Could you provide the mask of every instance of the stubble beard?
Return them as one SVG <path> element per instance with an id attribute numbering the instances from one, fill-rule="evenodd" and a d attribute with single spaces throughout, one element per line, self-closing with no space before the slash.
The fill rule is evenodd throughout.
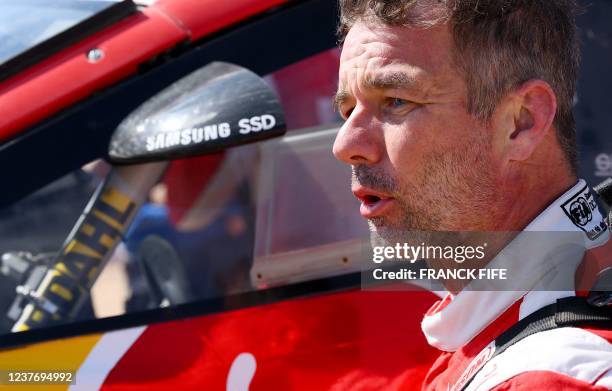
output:
<path id="1" fill-rule="evenodd" d="M 398 211 L 394 216 L 375 217 L 368 220 L 371 244 L 375 246 L 394 246 L 398 243 L 414 243 L 429 242 L 433 232 L 446 232 L 452 236 L 452 232 L 486 230 L 495 218 L 495 199 L 499 197 L 493 181 L 490 151 L 491 140 L 486 137 L 480 140 L 474 140 L 461 147 L 445 153 L 431 153 L 421 175 L 413 184 L 401 183 L 397 178 L 373 168 L 365 166 L 353 166 L 353 181 L 365 186 L 390 194 L 397 201 Z"/>

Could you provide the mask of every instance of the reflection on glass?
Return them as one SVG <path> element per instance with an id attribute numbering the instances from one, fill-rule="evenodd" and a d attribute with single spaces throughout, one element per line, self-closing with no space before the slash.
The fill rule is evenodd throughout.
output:
<path id="1" fill-rule="evenodd" d="M 0 64 L 36 45 L 68 29 L 88 18 L 120 1 L 118 0 L 96 0 L 82 1 L 52 0 L 3 0 L 1 5 L 2 9 L 0 16 L 0 39 L 2 43 L 0 47 Z"/>
<path id="2" fill-rule="evenodd" d="M 137 196 L 146 200 L 112 254 L 92 289 L 82 310 L 72 321 L 99 318 L 230 295 L 281 283 L 324 277 L 346 271 L 344 267 L 338 269 L 335 260 L 346 258 L 346 243 L 362 232 L 365 225 L 354 225 L 355 204 L 346 202 L 345 181 L 347 173 L 332 157 L 328 145 L 336 130 L 338 119 L 330 103 L 336 84 L 337 50 L 333 49 L 267 76 L 280 92 L 289 125 L 294 129 L 331 124 L 326 128 L 307 128 L 303 139 L 277 140 L 283 147 L 260 143 L 230 149 L 222 153 L 170 162 L 161 180 Z M 0 277 L 0 332 L 8 332 L 23 309 L 25 301 L 16 306 L 15 288 L 31 283 L 34 288 L 54 261 L 97 187 L 116 171 L 102 161 L 95 161 L 60 179 L 0 212 L 0 254 L 4 254 Z M 293 96 L 285 93 L 302 66 L 318 66 L 320 78 L 305 80 L 310 92 Z M 322 248 L 329 245 L 338 247 L 330 267 L 319 268 L 322 250 L 329 257 L 333 253 Z M 292 262 L 266 263 L 266 256 L 280 254 Z M 267 254 L 256 250 L 256 240 L 269 243 Z M 295 261 L 315 265 L 315 269 L 295 267 Z M 321 214 L 309 213 L 315 200 Z M 296 250 L 301 251 L 302 257 L 284 256 Z M 261 273 L 267 279 L 265 283 L 256 276 Z M 274 203 L 266 202 L 272 194 Z"/>

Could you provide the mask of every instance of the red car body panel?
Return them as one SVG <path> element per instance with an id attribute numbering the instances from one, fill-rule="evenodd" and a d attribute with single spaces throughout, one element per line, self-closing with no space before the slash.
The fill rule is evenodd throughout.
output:
<path id="1" fill-rule="evenodd" d="M 186 33 L 178 27 L 165 15 L 153 9 L 147 9 L 89 37 L 75 46 L 56 54 L 22 73 L 3 83 L 0 89 L 0 141 L 13 137 L 25 128 L 61 110 L 103 88 L 113 84 L 137 71 L 138 66 L 152 57 L 172 47 L 186 37 Z M 89 62 L 86 55 L 91 48 L 98 48 L 104 51 L 104 57 L 96 63 Z"/>
<path id="2" fill-rule="evenodd" d="M 232 364 L 240 354 L 250 354 L 256 359 L 256 368 L 250 390 L 354 390 L 394 389 L 396 384 L 403 389 L 418 389 L 426 373 L 439 353 L 428 345 L 420 329 L 420 320 L 437 297 L 426 291 L 350 291 L 346 292 L 279 302 L 274 304 L 160 324 L 150 325 L 119 361 L 106 378 L 102 390 L 166 390 L 179 385 L 183 390 L 200 389 L 225 390 Z"/>
<path id="3" fill-rule="evenodd" d="M 196 40 L 241 21 L 247 18 L 279 5 L 287 3 L 287 0 L 234 0 L 228 1 L 206 0 L 184 0 L 180 1 L 172 0 L 158 0 L 153 6 L 175 19 L 176 23 L 188 31 L 191 40 Z"/>

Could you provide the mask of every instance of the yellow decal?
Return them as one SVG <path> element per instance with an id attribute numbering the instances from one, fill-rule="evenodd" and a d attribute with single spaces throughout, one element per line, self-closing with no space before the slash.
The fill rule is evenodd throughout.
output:
<path id="1" fill-rule="evenodd" d="M 95 227 L 90 224 L 85 223 L 81 229 L 81 231 L 87 235 L 87 236 L 91 236 L 93 235 L 95 231 Z"/>
<path id="2" fill-rule="evenodd" d="M 95 216 L 111 227 L 118 231 L 122 231 L 123 227 L 120 222 L 117 221 L 108 215 L 99 210 L 95 209 L 92 212 Z"/>
<path id="3" fill-rule="evenodd" d="M 105 190 L 101 196 L 101 200 L 107 204 L 113 207 L 117 210 L 122 214 L 129 210 L 133 205 L 131 198 L 117 190 L 111 187 Z"/>
<path id="4" fill-rule="evenodd" d="M 55 293 L 60 296 L 65 300 L 68 301 L 72 301 L 73 297 L 72 293 L 67 289 L 60 285 L 56 283 L 52 284 L 51 284 L 50 288 L 51 292 Z"/>
<path id="5" fill-rule="evenodd" d="M 102 258 L 102 255 L 97 252 L 85 244 L 80 242 L 77 240 L 73 239 L 66 248 L 65 254 L 72 253 L 76 253 L 84 255 L 88 257 L 100 259 Z"/>
<path id="6" fill-rule="evenodd" d="M 114 245 L 115 239 L 114 239 L 110 236 L 106 234 L 104 234 L 100 237 L 99 241 L 101 244 L 108 248 L 110 248 Z"/>
<path id="7" fill-rule="evenodd" d="M 74 309 L 74 305 L 92 286 L 104 262 L 110 255 L 110 251 L 121 239 L 128 221 L 136 209 L 135 203 L 126 195 L 109 186 L 103 191 L 83 220 L 75 235 L 68 243 L 64 249 L 62 254 L 53 267 L 47 274 L 37 291 L 44 301 L 46 307 L 38 309 L 36 314 L 26 311 L 34 305 L 29 304 L 21 317 L 22 321 L 16 327 L 23 331 L 23 324 L 31 329 L 35 325 L 46 325 L 51 320 L 61 317 L 69 316 Z"/>
<path id="8" fill-rule="evenodd" d="M 32 317 L 33 321 L 38 322 L 42 319 L 43 315 L 43 313 L 39 310 L 35 310 L 32 315 Z"/>
<path id="9" fill-rule="evenodd" d="M 102 334 L 91 335 L 40 343 L 12 349 L 8 349 L 0 351 L 0 367 L 4 370 L 38 370 L 42 371 L 61 370 L 77 372 L 95 345 L 101 338 Z M 0 390 L 13 390 L 18 389 L 19 391 L 34 390 L 64 390 L 68 389 L 68 385 L 35 385 L 23 385 L 16 388 L 13 386 L 0 386 Z M 76 377 L 76 385 L 78 386 L 80 380 Z"/>

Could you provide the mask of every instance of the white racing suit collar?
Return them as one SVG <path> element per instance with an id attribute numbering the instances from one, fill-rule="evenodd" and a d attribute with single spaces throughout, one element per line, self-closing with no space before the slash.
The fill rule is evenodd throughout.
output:
<path id="1" fill-rule="evenodd" d="M 500 268 L 518 262 L 525 267 L 518 276 L 514 274 L 504 281 L 506 285 L 495 291 L 464 290 L 456 295 L 445 298 L 442 305 L 438 305 L 438 309 L 431 309 L 422 322 L 422 329 L 430 345 L 444 351 L 454 352 L 469 342 L 516 302 L 522 298 L 519 317 L 522 318 L 544 306 L 553 303 L 556 299 L 575 295 L 575 289 L 563 291 L 547 291 L 545 287 L 558 286 L 573 287 L 575 271 L 582 260 L 586 250 L 599 246 L 608 241 L 610 236 L 598 207 L 593 207 L 594 197 L 584 180 L 579 180 L 577 184 L 566 192 L 549 206 L 537 217 L 486 266 L 490 268 Z M 556 232 L 545 236 L 547 240 L 536 242 L 526 232 Z M 517 290 L 517 279 L 520 279 L 520 290 Z M 473 280 L 468 286 L 480 283 Z"/>

